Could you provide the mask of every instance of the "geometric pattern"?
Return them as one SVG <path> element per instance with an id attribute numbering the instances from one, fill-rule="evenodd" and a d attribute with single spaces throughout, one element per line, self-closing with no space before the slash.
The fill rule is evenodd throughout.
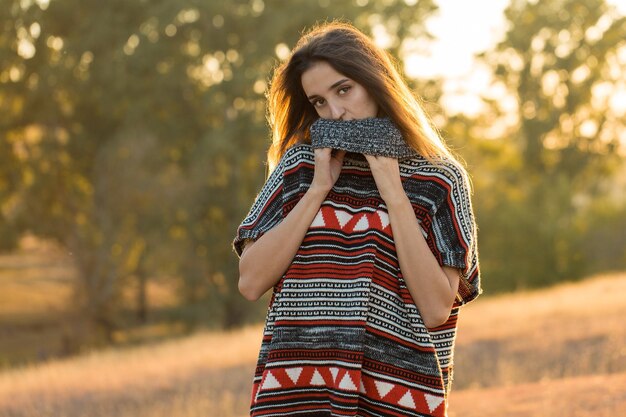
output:
<path id="1" fill-rule="evenodd" d="M 313 228 L 334 228 L 348 233 L 368 230 L 372 229 L 376 229 L 386 233 L 392 235 L 388 212 L 381 210 L 377 210 L 373 213 L 360 213 L 352 214 L 344 210 L 338 209 L 328 206 L 322 206 L 316 215 L 310 227 Z M 426 239 L 427 235 L 423 228 L 419 228 Z"/>
<path id="2" fill-rule="evenodd" d="M 444 396 L 432 394 L 391 382 L 376 380 L 366 375 L 362 375 L 358 370 L 343 369 L 338 367 L 308 366 L 267 369 L 260 384 L 261 388 L 258 392 L 255 388 L 255 395 L 257 399 L 260 392 L 267 394 L 273 390 L 287 391 L 289 389 L 317 386 L 321 386 L 343 392 L 358 392 L 367 396 L 374 401 L 382 401 L 421 413 L 432 414 L 445 402 Z M 357 390 L 356 381 L 360 385 Z"/>
<path id="3" fill-rule="evenodd" d="M 353 214 L 344 210 L 336 209 L 330 206 L 322 206 L 311 224 L 310 228 L 331 228 L 343 231 L 348 233 L 375 229 L 390 233 L 391 230 L 388 213 L 382 210 L 377 210 L 373 213 L 357 213 Z"/>
<path id="4" fill-rule="evenodd" d="M 423 413 L 430 414 L 434 413 L 444 401 L 444 396 L 425 393 L 423 391 L 409 388 L 405 386 L 384 381 L 378 381 L 364 375 L 361 382 L 362 392 L 375 400 L 383 400 L 387 403 L 394 404 Z"/>
<path id="5" fill-rule="evenodd" d="M 387 208 L 380 197 L 367 162 L 364 158 L 346 157 L 339 178 L 315 215 L 291 263 L 274 288 L 269 303 L 261 347 L 254 377 L 250 416 L 352 416 L 441 417 L 446 415 L 446 399 L 450 386 L 457 319 L 460 306 L 474 299 L 480 292 L 480 285 L 475 230 L 467 182 L 460 169 L 451 163 L 435 164 L 421 157 L 399 160 L 401 181 L 427 244 L 438 263 L 458 268 L 463 272 L 457 298 L 446 323 L 436 328 L 426 328 L 408 290 L 399 265 Z M 300 200 L 314 174 L 315 156 L 310 144 L 299 144 L 287 150 L 259 193 L 247 216 L 239 227 L 233 245 L 239 256 L 245 239 L 255 240 L 280 223 Z"/>
<path id="6" fill-rule="evenodd" d="M 267 369 L 264 374 L 259 392 L 255 392 L 256 399 L 260 392 L 267 393 L 276 390 L 286 391 L 293 388 L 304 387 L 321 386 L 343 392 L 357 392 L 356 380 L 359 384 L 358 392 L 367 396 L 373 401 L 383 401 L 388 404 L 392 404 L 421 413 L 432 414 L 444 403 L 445 399 L 443 395 L 435 395 L 390 382 L 376 380 L 367 376 L 361 376 L 358 370 L 343 369 L 335 367 L 300 366 L 302 367 Z"/>

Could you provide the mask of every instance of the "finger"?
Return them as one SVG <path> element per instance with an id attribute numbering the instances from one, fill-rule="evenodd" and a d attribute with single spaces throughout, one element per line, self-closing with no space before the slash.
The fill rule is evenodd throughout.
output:
<path id="1" fill-rule="evenodd" d="M 331 148 L 316 148 L 315 151 L 315 156 L 321 158 L 326 160 L 331 158 Z"/>
<path id="2" fill-rule="evenodd" d="M 367 154 L 363 154 L 368 162 L 371 163 L 375 161 L 375 156 Z"/>

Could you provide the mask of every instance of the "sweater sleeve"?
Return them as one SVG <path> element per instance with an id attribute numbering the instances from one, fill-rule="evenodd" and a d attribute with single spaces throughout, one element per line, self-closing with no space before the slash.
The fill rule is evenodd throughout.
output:
<path id="1" fill-rule="evenodd" d="M 250 240 L 255 241 L 268 231 L 280 223 L 283 218 L 284 158 L 282 158 L 265 182 L 257 196 L 248 213 L 242 222 L 238 227 L 232 245 L 234 250 L 240 258 L 245 244 Z"/>
<path id="2" fill-rule="evenodd" d="M 460 305 L 468 303 L 477 297 L 482 291 L 480 283 L 477 242 L 477 231 L 470 196 L 469 182 L 465 173 L 458 167 L 451 163 L 446 163 L 444 169 L 445 186 L 446 190 L 433 215 L 431 225 L 432 237 L 431 248 L 440 265 L 458 268 L 461 272 L 457 301 Z"/>

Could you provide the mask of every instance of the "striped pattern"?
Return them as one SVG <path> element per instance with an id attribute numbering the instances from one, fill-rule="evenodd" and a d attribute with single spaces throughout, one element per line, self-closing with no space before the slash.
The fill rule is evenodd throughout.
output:
<path id="1" fill-rule="evenodd" d="M 400 161 L 400 169 L 403 186 L 411 202 L 429 247 L 440 264 L 460 268 L 463 274 L 456 303 L 447 322 L 438 328 L 427 330 L 405 284 L 398 262 L 386 207 L 378 192 L 366 159 L 361 154 L 347 154 L 341 175 L 320 208 L 288 270 L 274 288 L 270 302 L 253 386 L 251 416 L 445 416 L 447 395 L 450 387 L 453 352 L 459 307 L 475 298 L 480 292 L 476 233 L 466 179 L 458 166 L 445 162 L 435 165 L 420 157 Z M 266 182 L 247 216 L 239 227 L 233 245 L 239 256 L 246 239 L 256 239 L 279 223 L 298 202 L 312 181 L 314 170 L 314 151 L 309 144 L 299 144 L 288 150 Z"/>

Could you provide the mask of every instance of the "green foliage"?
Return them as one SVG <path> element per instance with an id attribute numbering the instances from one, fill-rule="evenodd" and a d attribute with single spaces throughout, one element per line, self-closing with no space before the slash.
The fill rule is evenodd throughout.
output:
<path id="1" fill-rule="evenodd" d="M 423 22 L 437 9 L 433 1 L 371 0 L 367 1 L 251 0 L 131 0 L 5 0 L 0 10 L 0 249 L 10 250 L 25 231 L 57 241 L 73 254 L 79 274 L 76 304 L 79 314 L 107 337 L 128 321 L 127 293 L 132 290 L 137 322 L 146 321 L 150 307 L 145 288 L 150 280 L 175 280 L 181 302 L 176 316 L 192 327 L 208 321 L 227 328 L 259 317 L 265 306 L 246 302 L 237 292 L 237 261 L 230 245 L 236 229 L 264 181 L 268 131 L 265 121 L 265 91 L 273 67 L 293 46 L 305 27 L 334 18 L 350 20 L 367 33 L 383 34 L 389 50 L 400 59 L 405 40 L 428 36 Z M 624 163 L 617 150 L 624 122 L 595 92 L 614 88 L 623 72 L 617 55 L 626 38 L 626 22 L 600 0 L 565 0 L 532 3 L 515 0 L 506 11 L 510 27 L 503 41 L 484 57 L 500 83 L 519 105 L 514 123 L 495 98 L 490 109 L 476 119 L 451 118 L 444 128 L 446 136 L 454 138 L 473 175 L 483 274 L 487 291 L 546 284 L 604 268 L 619 268 L 624 260 L 624 199 L 605 197 L 614 171 Z M 413 80 L 413 85 L 434 107 L 440 93 L 440 80 Z M 598 250 L 600 241 L 611 245 L 611 251 Z M 495 138 L 487 133 L 494 125 L 500 129 Z"/>
<path id="2" fill-rule="evenodd" d="M 491 51 L 484 54 L 485 61 L 493 67 L 497 82 L 504 86 L 518 104 L 517 117 L 498 145 L 501 153 L 513 154 L 512 166 L 504 168 L 497 154 L 478 155 L 477 170 L 485 169 L 506 174 L 486 188 L 478 187 L 476 199 L 481 229 L 480 241 L 486 286 L 497 290 L 549 284 L 564 279 L 578 278 L 599 267 L 589 243 L 597 233 L 607 233 L 608 240 L 623 244 L 623 228 L 602 232 L 596 228 L 621 221 L 619 216 L 603 219 L 588 216 L 596 211 L 578 203 L 581 199 L 594 200 L 604 192 L 597 186 L 623 163 L 624 144 L 619 142 L 625 131 L 620 115 L 599 96 L 599 86 L 612 91 L 621 80 L 612 74 L 623 74 L 625 68 L 615 58 L 620 48 L 626 47 L 626 19 L 607 6 L 603 0 L 561 0 L 548 2 L 513 1 L 505 12 L 509 27 L 506 37 Z M 492 115 L 471 122 L 505 124 L 498 102 L 493 102 Z M 626 206 L 623 200 L 614 203 L 615 214 Z M 617 256 L 603 265 L 616 265 Z"/>
<path id="3" fill-rule="evenodd" d="M 145 291 L 148 279 L 176 279 L 191 324 L 203 308 L 215 322 L 227 327 L 246 321 L 258 308 L 249 306 L 236 291 L 237 264 L 230 245 L 236 228 L 264 180 L 263 158 L 268 147 L 264 91 L 277 55 L 291 48 L 303 29 L 326 19 L 341 18 L 349 20 L 366 31 L 381 30 L 388 35 L 390 50 L 398 52 L 405 37 L 425 35 L 424 18 L 436 9 L 432 1 L 421 1 L 410 8 L 401 0 L 358 2 L 349 1 L 211 0 L 106 1 L 86 0 L 6 0 L 0 10 L 0 152 L 0 214 L 1 247 L 10 248 L 25 230 L 57 241 L 73 254 L 79 274 L 76 303 L 85 318 L 108 338 L 124 322 L 122 293 L 136 287 L 136 315 L 146 318 L 147 302 Z"/>

